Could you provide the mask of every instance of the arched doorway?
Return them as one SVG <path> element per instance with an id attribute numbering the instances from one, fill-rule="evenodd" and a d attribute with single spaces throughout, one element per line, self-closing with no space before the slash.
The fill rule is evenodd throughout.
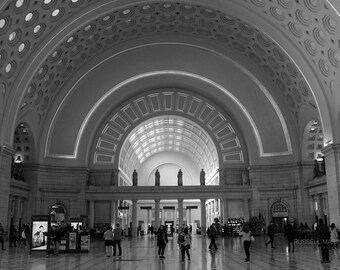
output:
<path id="1" fill-rule="evenodd" d="M 276 226 L 276 232 L 284 232 L 284 228 L 287 223 L 288 217 L 289 212 L 288 207 L 285 203 L 281 201 L 274 202 L 271 208 L 272 219 L 273 219 Z"/>
<path id="2" fill-rule="evenodd" d="M 66 218 L 67 211 L 65 206 L 59 203 L 55 203 L 57 204 L 52 205 L 50 209 L 51 221 L 52 224 L 60 224 L 65 222 Z"/>

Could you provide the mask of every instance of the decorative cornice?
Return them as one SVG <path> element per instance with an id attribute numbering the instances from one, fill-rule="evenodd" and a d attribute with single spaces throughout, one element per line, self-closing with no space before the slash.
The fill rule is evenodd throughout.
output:
<path id="1" fill-rule="evenodd" d="M 297 185 L 293 186 L 285 186 L 275 185 L 277 186 L 262 187 L 258 187 L 258 191 L 265 192 L 282 191 L 294 191 L 298 189 L 299 187 Z"/>
<path id="2" fill-rule="evenodd" d="M 107 186 L 99 187 L 91 186 L 86 189 L 86 198 L 92 200 L 107 200 L 111 198 L 130 200 L 134 199 L 141 200 L 152 200 L 183 199 L 209 199 L 213 198 L 230 199 L 251 198 L 252 190 L 251 186 L 235 185 L 226 185 L 224 186 L 137 186 L 123 187 Z"/>
<path id="3" fill-rule="evenodd" d="M 61 193 L 59 194 L 66 193 L 80 193 L 81 191 L 81 189 L 66 189 L 50 188 L 39 188 L 39 191 L 42 193 Z"/>
<path id="4" fill-rule="evenodd" d="M 26 191 L 30 191 L 32 188 L 29 184 L 22 181 L 17 180 L 13 179 L 11 179 L 10 183 L 10 187 L 15 189 L 18 190 Z"/>
<path id="5" fill-rule="evenodd" d="M 320 186 L 328 184 L 327 183 L 327 181 L 326 176 L 322 176 L 322 177 L 315 178 L 307 182 L 305 186 L 308 190 L 309 189 Z"/>
<path id="6" fill-rule="evenodd" d="M 339 153 L 340 151 L 340 144 L 330 144 L 328 145 L 322 149 L 322 153 L 327 156 L 328 155 L 334 153 Z"/>

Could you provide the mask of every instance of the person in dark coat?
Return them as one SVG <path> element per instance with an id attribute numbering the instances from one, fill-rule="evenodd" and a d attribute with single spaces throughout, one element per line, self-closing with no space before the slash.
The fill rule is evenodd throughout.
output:
<path id="1" fill-rule="evenodd" d="M 267 241 L 265 245 L 267 248 L 268 244 L 271 244 L 271 248 L 275 248 L 274 245 L 274 241 L 275 229 L 275 225 L 273 219 L 268 226 L 267 231 L 267 233 L 269 237 L 270 238 L 268 242 Z"/>
<path id="2" fill-rule="evenodd" d="M 157 235 L 157 240 L 158 252 L 159 258 L 165 258 L 164 253 L 165 248 L 167 243 L 168 243 L 167 233 L 165 227 L 162 225 L 161 224 L 157 232 L 154 233 Z"/>
<path id="3" fill-rule="evenodd" d="M 329 248 L 330 236 L 330 232 L 327 226 L 324 224 L 322 219 L 319 219 L 319 223 L 316 230 L 316 233 L 321 250 L 322 259 L 321 263 L 330 263 L 329 256 Z"/>
<path id="4" fill-rule="evenodd" d="M 211 240 L 209 246 L 209 250 L 212 250 L 212 247 L 214 247 L 216 251 L 218 249 L 215 240 L 216 242 L 216 238 L 218 233 L 218 224 L 219 220 L 216 218 L 215 217 L 214 221 L 209 228 L 209 232 L 210 240 Z"/>
<path id="5" fill-rule="evenodd" d="M 58 256 L 59 254 L 59 249 L 61 241 L 62 233 L 61 229 L 58 226 L 54 225 L 53 224 L 51 234 L 54 246 L 54 250 L 53 251 L 54 255 Z"/>
<path id="6" fill-rule="evenodd" d="M 294 248 L 295 234 L 294 222 L 294 218 L 291 218 L 288 225 L 287 226 L 285 233 L 286 236 L 288 241 L 288 251 L 290 251 L 294 252 Z"/>

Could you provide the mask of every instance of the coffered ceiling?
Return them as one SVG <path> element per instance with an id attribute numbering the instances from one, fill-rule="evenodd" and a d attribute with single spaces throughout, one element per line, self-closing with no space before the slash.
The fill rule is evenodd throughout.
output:
<path id="1" fill-rule="evenodd" d="M 244 70 L 253 79 L 270 86 L 268 92 L 286 121 L 293 122 L 288 126 L 296 128 L 289 134 L 299 137 L 307 120 L 316 119 L 322 123 L 325 140 L 335 140 L 335 128 L 337 119 L 331 115 L 336 112 L 338 105 L 332 105 L 338 95 L 336 87 L 340 59 L 339 48 L 339 16 L 331 2 L 326 0 L 296 0 L 194 1 L 113 1 L 69 0 L 65 1 L 49 0 L 35 1 L 18 0 L 14 1 L 2 1 L 0 17 L 0 78 L 2 82 L 4 110 L 2 112 L 2 143 L 11 144 L 12 136 L 10 130 L 14 132 L 16 125 L 29 113 L 35 117 L 36 140 L 43 136 L 41 130 L 43 125 L 49 125 L 51 118 L 55 117 L 58 105 L 62 100 L 67 100 L 74 86 L 95 67 L 121 50 L 126 50 L 134 44 L 140 46 L 153 43 L 191 43 L 195 45 L 201 43 L 204 48 L 216 52 L 237 63 L 236 67 Z M 223 105 L 217 96 L 215 101 L 219 106 Z M 84 89 L 84 96 L 94 89 Z M 132 97 L 122 95 L 122 102 Z M 115 76 L 114 69 L 111 76 Z"/>

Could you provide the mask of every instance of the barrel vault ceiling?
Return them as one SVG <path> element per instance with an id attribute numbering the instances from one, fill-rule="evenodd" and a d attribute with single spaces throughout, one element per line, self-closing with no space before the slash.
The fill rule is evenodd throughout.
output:
<path id="1" fill-rule="evenodd" d="M 81 77 L 78 72 L 87 73 L 81 69 L 110 48 L 119 48 L 123 43 L 135 41 L 139 43 L 161 40 L 169 36 L 180 43 L 183 36 L 224 48 L 226 56 L 238 60 L 243 64 L 248 62 L 257 68 L 255 74 L 259 81 L 265 79 L 271 81 L 280 100 L 276 104 L 283 104 L 289 111 L 298 135 L 303 129 L 305 123 L 300 123 L 302 114 L 310 113 L 306 118 L 318 120 L 323 126 L 325 140 L 335 140 L 334 129 L 336 121 L 331 115 L 338 110 L 333 101 L 339 94 L 336 89 L 340 59 L 339 48 L 339 15 L 335 10 L 336 1 L 318 0 L 280 0 L 170 1 L 131 1 L 51 0 L 32 1 L 26 0 L 0 1 L 0 80 L 2 84 L 1 138 L 3 144 L 11 145 L 15 128 L 28 111 L 36 116 L 36 140 L 41 136 L 39 129 L 45 124 L 51 109 L 58 105 L 53 103 L 61 100 L 69 94 L 65 86 L 73 77 Z"/>

